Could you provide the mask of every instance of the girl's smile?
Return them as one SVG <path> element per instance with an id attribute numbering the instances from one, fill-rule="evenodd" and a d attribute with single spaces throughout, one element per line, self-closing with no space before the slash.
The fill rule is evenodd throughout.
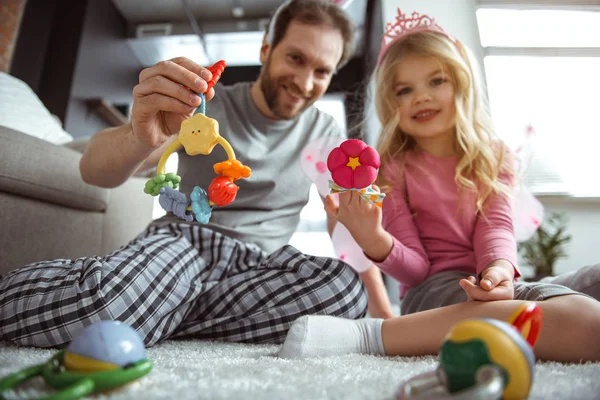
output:
<path id="1" fill-rule="evenodd" d="M 415 121 L 420 122 L 426 122 L 430 121 L 436 117 L 439 113 L 441 111 L 437 110 L 426 109 L 424 110 L 419 111 L 412 117 Z"/>

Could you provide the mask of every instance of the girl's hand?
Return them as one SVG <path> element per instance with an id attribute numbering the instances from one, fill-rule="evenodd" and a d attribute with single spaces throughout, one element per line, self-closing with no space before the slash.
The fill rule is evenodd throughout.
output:
<path id="1" fill-rule="evenodd" d="M 382 229 L 381 225 L 382 215 L 381 209 L 374 204 L 370 204 L 362 198 L 357 191 L 348 191 L 339 194 L 339 206 L 336 206 L 335 201 L 332 195 L 327 195 L 325 199 L 325 210 L 328 214 L 346 227 L 360 247 L 364 249 L 375 239 L 375 235 Z"/>
<path id="2" fill-rule="evenodd" d="M 512 300 L 514 296 L 514 267 L 507 260 L 496 260 L 487 267 L 482 273 L 482 278 L 478 286 L 475 276 L 471 276 L 467 279 L 462 279 L 459 283 L 469 298 L 469 300 L 483 301 L 506 300 Z"/>
<path id="3" fill-rule="evenodd" d="M 369 203 L 362 198 L 358 192 L 354 191 L 339 193 L 339 206 L 335 204 L 335 201 L 332 195 L 325 196 L 325 210 L 329 216 L 341 223 L 346 227 L 358 245 L 369 258 L 376 262 L 383 261 L 387 257 L 393 246 L 393 240 L 390 234 L 385 231 L 382 226 L 382 210 L 377 205 Z M 379 190 L 377 186 L 373 185 L 374 190 Z"/>

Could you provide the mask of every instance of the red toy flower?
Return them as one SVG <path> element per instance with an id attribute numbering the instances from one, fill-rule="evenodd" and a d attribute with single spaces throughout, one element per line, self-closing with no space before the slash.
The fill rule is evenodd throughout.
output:
<path id="1" fill-rule="evenodd" d="M 234 201 L 239 187 L 228 178 L 224 176 L 219 176 L 214 178 L 208 188 L 208 197 L 210 201 L 220 207 L 228 205 Z"/>
<path id="2" fill-rule="evenodd" d="M 327 159 L 327 167 L 331 171 L 333 181 L 339 186 L 346 189 L 362 189 L 367 187 L 375 181 L 380 164 L 380 159 L 379 155 L 375 149 L 366 145 L 363 141 L 355 139 L 350 139 L 343 142 L 340 146 L 333 149 L 330 153 Z"/>

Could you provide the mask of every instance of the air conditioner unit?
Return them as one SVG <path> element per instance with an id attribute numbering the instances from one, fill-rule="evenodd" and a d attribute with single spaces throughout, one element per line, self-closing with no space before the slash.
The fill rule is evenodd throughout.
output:
<path id="1" fill-rule="evenodd" d="M 173 24 L 169 23 L 161 23 L 157 24 L 141 24 L 136 27 L 136 38 L 154 37 L 165 36 L 171 35 L 173 27 Z"/>
<path id="2" fill-rule="evenodd" d="M 151 24 L 140 24 L 135 27 L 135 37 L 127 38 L 128 45 L 141 64 L 145 67 L 151 66 L 160 61 L 182 56 L 189 58 L 201 65 L 211 65 L 222 59 L 226 61 L 228 66 L 245 66 L 260 65 L 259 55 L 265 30 L 260 29 L 265 23 L 261 20 L 241 20 L 228 22 L 210 23 L 204 23 L 200 26 L 203 33 L 204 44 L 200 37 L 194 33 L 188 24 L 167 23 Z"/>

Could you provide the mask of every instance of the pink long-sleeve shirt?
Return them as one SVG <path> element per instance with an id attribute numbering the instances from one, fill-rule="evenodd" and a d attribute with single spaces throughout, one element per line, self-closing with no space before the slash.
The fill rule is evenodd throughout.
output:
<path id="1" fill-rule="evenodd" d="M 515 277 L 520 275 L 517 264 L 516 242 L 513 231 L 511 200 L 503 195 L 490 195 L 484 205 L 484 216 L 477 212 L 474 193 L 460 193 L 455 178 L 458 157 L 440 158 L 424 152 L 411 152 L 406 155 L 403 169 L 399 163 L 390 166 L 383 172 L 388 182 L 398 182 L 398 174 L 403 174 L 402 185 L 396 185 L 383 201 L 383 228 L 393 236 L 393 247 L 386 259 L 376 264 L 383 271 L 400 282 L 401 299 L 410 288 L 415 287 L 429 277 L 442 271 L 451 270 L 464 271 L 478 276 L 492 261 L 506 258 L 515 268 Z"/>

